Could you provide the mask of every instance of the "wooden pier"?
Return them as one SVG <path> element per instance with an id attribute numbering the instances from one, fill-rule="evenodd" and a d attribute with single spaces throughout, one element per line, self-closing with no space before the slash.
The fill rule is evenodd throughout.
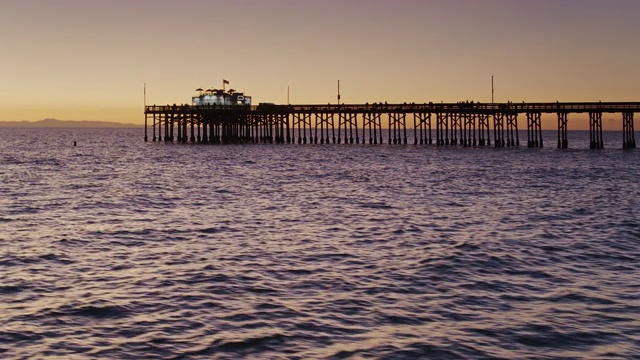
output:
<path id="1" fill-rule="evenodd" d="M 634 131 L 634 113 L 640 113 L 640 102 L 514 103 L 487 103 L 459 102 L 461 103 L 389 104 L 385 103 L 336 105 L 287 105 L 261 104 L 257 106 L 201 105 L 159 105 L 145 106 L 145 141 L 149 141 L 148 132 L 150 126 L 153 141 L 214 144 L 259 143 L 301 143 L 326 144 L 331 143 L 368 144 L 408 144 L 408 132 L 413 131 L 413 144 L 510 147 L 520 146 L 521 140 L 518 133 L 519 118 L 526 118 L 527 136 L 526 147 L 542 147 L 544 143 L 542 136 L 541 123 L 542 114 L 556 114 L 558 122 L 557 147 L 568 148 L 567 132 L 570 114 L 589 114 L 590 147 L 594 149 L 603 148 L 602 133 L 602 113 L 620 114 L 622 118 L 623 148 L 628 149 L 636 147 Z"/>

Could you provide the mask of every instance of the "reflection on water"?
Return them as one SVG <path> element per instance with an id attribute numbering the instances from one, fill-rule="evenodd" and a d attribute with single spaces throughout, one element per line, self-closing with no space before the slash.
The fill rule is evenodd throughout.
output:
<path id="1" fill-rule="evenodd" d="M 287 358 L 364 357 L 387 358 L 635 358 L 640 356 L 639 246 L 640 242 L 639 151 L 621 151 L 619 133 L 605 133 L 605 151 L 588 151 L 588 133 L 570 133 L 570 150 L 543 149 L 439 148 L 431 146 L 307 145 L 196 146 L 142 143 L 140 130 L 0 130 L 0 176 L 2 183 L 0 202 L 0 357 L 127 358 Z"/>

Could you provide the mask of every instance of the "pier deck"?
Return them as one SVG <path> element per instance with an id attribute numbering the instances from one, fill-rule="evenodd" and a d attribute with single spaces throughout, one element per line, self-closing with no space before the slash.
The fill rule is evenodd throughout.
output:
<path id="1" fill-rule="evenodd" d="M 640 102 L 615 102 L 491 103 L 462 102 L 456 103 L 390 104 L 384 103 L 360 104 L 290 105 L 261 104 L 257 106 L 185 105 L 153 105 L 145 107 L 145 141 L 148 141 L 148 124 L 150 120 L 152 129 L 152 141 L 205 143 L 216 144 L 241 143 L 335 143 L 407 144 L 408 131 L 414 132 L 414 144 L 458 145 L 467 146 L 519 146 L 518 121 L 520 116 L 527 118 L 527 147 L 542 147 L 541 114 L 557 114 L 558 132 L 557 147 L 568 148 L 567 134 L 569 114 L 589 113 L 590 148 L 603 148 L 602 135 L 602 113 L 622 114 L 623 148 L 635 148 L 634 113 L 640 113 Z"/>

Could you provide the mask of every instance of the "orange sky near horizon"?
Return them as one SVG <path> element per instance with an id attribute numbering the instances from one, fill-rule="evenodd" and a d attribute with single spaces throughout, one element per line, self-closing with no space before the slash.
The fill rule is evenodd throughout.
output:
<path id="1" fill-rule="evenodd" d="M 143 83 L 147 84 L 147 104 L 189 103 L 196 87 L 221 87 L 222 78 L 230 80 L 230 87 L 252 96 L 255 102 L 286 103 L 288 85 L 292 103 L 335 103 L 337 82 L 340 78 L 343 103 L 491 101 L 491 75 L 495 76 L 495 101 L 640 101 L 639 49 L 636 38 L 640 31 L 640 2 L 633 0 L 564 0 L 560 1 L 494 0 L 324 0 L 170 1 L 166 0 L 110 1 L 64 0 L 0 0 L 0 30 L 3 34 L 0 74 L 0 121 L 35 120 L 54 118 L 69 120 L 101 120 L 134 123 L 143 123 Z M 620 115 L 604 114 L 605 129 L 621 129 Z M 570 118 L 570 129 L 588 128 L 588 122 L 577 114 Z M 553 116 L 544 118 L 544 128 L 556 128 Z"/>

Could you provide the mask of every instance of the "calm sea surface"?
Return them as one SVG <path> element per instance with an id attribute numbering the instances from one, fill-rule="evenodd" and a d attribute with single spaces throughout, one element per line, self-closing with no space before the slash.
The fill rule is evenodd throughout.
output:
<path id="1" fill-rule="evenodd" d="M 605 133 L 605 151 L 588 150 L 588 132 L 571 132 L 569 150 L 555 150 L 555 132 L 545 133 L 545 149 L 509 149 L 387 145 L 171 145 L 143 142 L 141 129 L 96 130 L 0 129 L 0 358 L 225 359 L 249 358 L 282 359 L 348 358 L 412 359 L 543 358 L 640 359 L 640 150 L 623 151 L 621 133 Z"/>

